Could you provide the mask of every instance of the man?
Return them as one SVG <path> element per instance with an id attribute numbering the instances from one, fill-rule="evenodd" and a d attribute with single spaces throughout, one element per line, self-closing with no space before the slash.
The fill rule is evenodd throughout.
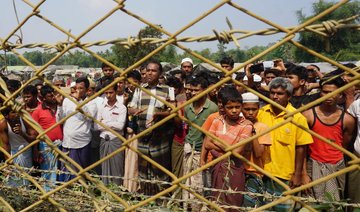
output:
<path id="1" fill-rule="evenodd" d="M 36 139 L 38 133 L 28 124 L 14 111 L 10 107 L 3 111 L 3 112 L 8 124 L 8 140 L 10 145 L 11 155 L 15 155 L 16 154 Z M 32 149 L 28 148 L 27 150 L 21 152 L 18 156 L 14 158 L 14 163 L 20 166 L 28 168 L 32 167 L 33 163 L 33 158 Z M 30 182 L 19 177 L 14 176 L 13 173 L 9 176 L 9 185 L 18 187 L 19 186 L 26 185 Z"/>
<path id="2" fill-rule="evenodd" d="M 200 155 L 204 138 L 204 134 L 199 130 L 192 126 L 189 126 L 189 131 L 185 138 L 184 153 L 184 165 L 183 170 L 185 175 L 196 169 L 200 167 Z M 217 105 L 209 100 L 205 94 L 204 96 L 200 98 L 184 108 L 185 114 L 185 118 L 189 120 L 192 123 L 197 125 L 201 127 L 210 114 L 214 113 L 218 111 Z M 191 94 L 193 98 L 198 95 L 202 92 L 207 89 L 208 83 L 206 79 L 202 77 L 195 77 L 189 82 Z M 186 179 L 185 185 L 195 188 L 195 186 L 197 191 L 201 192 L 201 187 L 203 186 L 202 173 L 198 173 L 198 174 Z M 188 192 L 184 190 L 183 195 L 184 200 L 188 200 L 194 198 L 194 196 Z M 199 205 L 193 204 L 191 206 L 194 210 L 201 209 Z"/>
<path id="3" fill-rule="evenodd" d="M 43 130 L 45 130 L 51 127 L 56 124 L 56 116 L 55 116 L 57 109 L 57 103 L 54 94 L 54 89 L 48 85 L 44 85 L 41 89 L 41 94 L 43 98 L 42 103 L 36 108 L 32 114 L 33 119 L 41 126 Z M 50 147 L 43 141 L 40 141 L 38 148 L 40 152 L 40 158 L 41 156 L 40 165 L 40 169 L 44 170 L 53 171 L 49 173 L 42 173 L 42 177 L 52 182 L 56 182 L 56 173 L 58 161 Z M 48 132 L 46 134 L 55 146 L 60 146 L 63 139 L 62 125 L 58 124 L 57 126 Z M 45 186 L 45 190 L 49 190 L 49 186 Z"/>
<path id="4" fill-rule="evenodd" d="M 54 86 L 60 87 L 64 87 L 66 86 L 64 78 L 57 76 L 53 78 L 52 82 Z"/>
<path id="5" fill-rule="evenodd" d="M 35 109 L 37 108 L 40 103 L 37 98 L 38 96 L 38 92 L 36 87 L 32 85 L 28 85 L 26 86 L 25 86 L 22 92 L 22 97 L 25 104 L 24 107 L 25 110 L 31 114 L 32 114 Z"/>
<path id="6" fill-rule="evenodd" d="M 193 62 L 191 58 L 184 58 L 183 60 L 182 58 L 181 65 L 181 70 L 185 72 L 187 76 L 192 74 L 193 72 Z"/>
<path id="7" fill-rule="evenodd" d="M 9 153 L 10 153 L 10 147 L 8 135 L 8 124 L 5 118 L 1 112 L 0 114 L 0 145 L 3 149 Z M 6 158 L 3 152 L 0 152 L 0 162 L 3 162 L 5 159 Z M 0 87 L 0 93 L 5 96 L 5 92 L 1 86 Z M 3 99 L 1 98 L 0 98 L 0 103 L 1 107 L 3 103 Z"/>
<path id="8" fill-rule="evenodd" d="M 101 123 L 115 131 L 121 135 L 124 135 L 123 131 L 125 124 L 127 112 L 126 107 L 122 103 L 117 100 L 117 93 L 118 85 L 116 84 L 104 92 L 106 99 L 99 109 L 97 116 L 97 118 Z M 100 158 L 103 158 L 109 154 L 120 148 L 122 144 L 121 140 L 115 135 L 100 125 L 96 124 L 96 128 L 100 131 Z M 107 160 L 102 163 L 102 175 L 107 176 L 111 176 L 124 177 L 124 150 L 114 156 Z M 114 183 L 118 185 L 122 185 L 122 179 L 114 178 L 108 178 L 104 177 L 102 180 L 104 184 Z M 109 83 L 103 85 L 104 87 L 111 83 Z"/>
<path id="9" fill-rule="evenodd" d="M 293 122 L 281 126 L 271 131 L 272 144 L 270 148 L 270 156 L 271 160 L 266 160 L 264 163 L 264 170 L 268 172 L 293 188 L 301 185 L 303 176 L 303 167 L 307 146 L 313 142 L 311 135 L 299 127 L 292 123 L 295 123 L 296 123 L 308 129 L 308 125 L 305 117 L 301 114 L 298 113 L 293 116 Z M 281 105 L 289 112 L 295 111 L 295 109 L 289 102 L 291 95 L 293 92 L 293 87 L 290 80 L 281 77 L 277 77 L 271 81 L 269 85 L 270 99 Z M 271 127 L 284 121 L 285 112 L 278 108 L 270 104 L 268 104 L 259 110 L 258 117 L 258 121 L 263 123 Z M 273 181 L 269 178 L 265 177 L 264 182 L 267 192 L 277 195 L 281 195 L 284 190 L 284 188 Z M 288 209 L 289 205 L 281 204 L 275 207 L 275 209 Z"/>
<path id="10" fill-rule="evenodd" d="M 320 105 L 303 112 L 303 114 L 306 118 L 311 130 L 340 146 L 348 147 L 352 139 L 355 123 L 354 118 L 336 105 L 342 94 L 336 94 L 323 101 Z M 345 168 L 345 165 L 343 152 L 334 147 L 331 146 L 315 136 L 313 136 L 314 143 L 310 144 L 309 174 L 312 180 L 317 180 Z M 313 187 L 315 199 L 325 200 L 324 193 L 329 193 L 333 195 L 334 201 L 339 201 L 344 198 L 345 180 L 345 175 L 341 175 L 324 182 Z M 345 85 L 345 83 L 342 78 L 339 77 L 332 80 L 325 78 L 320 81 L 321 96 L 331 93 Z"/>
<path id="11" fill-rule="evenodd" d="M 268 133 L 255 139 L 245 147 L 244 155 L 247 159 L 261 168 L 264 168 L 264 162 L 270 158 L 270 153 L 269 149 L 272 143 L 270 134 Z M 252 122 L 254 126 L 255 132 L 254 130 L 253 135 L 262 133 L 268 129 L 267 125 L 258 121 L 257 116 L 259 109 L 259 98 L 255 95 L 251 93 L 242 94 L 243 101 L 241 110 L 244 117 Z M 245 178 L 246 176 L 245 189 L 246 191 L 256 193 L 263 194 L 264 192 L 263 182 L 262 177 L 264 175 L 253 167 L 245 164 Z M 249 207 L 261 207 L 264 203 L 264 198 L 257 196 L 248 194 L 244 194 L 244 206 Z"/>
<path id="12" fill-rule="evenodd" d="M 347 185 L 347 198 L 349 198 L 351 203 L 360 203 L 360 186 L 353 186 L 355 185 L 351 182 L 360 182 L 360 169 L 356 169 L 348 173 L 347 180 L 349 182 Z M 356 118 L 357 126 L 357 133 L 354 144 L 353 145 L 353 152 L 356 156 L 360 158 L 360 99 L 355 101 L 350 105 L 350 106 L 347 111 L 355 118 Z"/>
<path id="13" fill-rule="evenodd" d="M 186 76 L 186 73 L 182 70 L 177 69 L 172 71 L 171 70 L 171 75 L 175 76 L 174 77 L 179 79 L 182 84 L 184 84 Z"/>
<path id="14" fill-rule="evenodd" d="M 85 168 L 89 165 L 90 155 L 90 142 L 92 137 L 90 129 L 91 130 L 93 123 L 92 119 L 88 118 L 82 113 L 78 112 L 70 117 L 64 122 L 63 129 L 64 136 L 62 145 L 64 152 L 68 153 L 68 156 L 78 163 L 81 167 Z M 57 116 L 57 121 L 59 121 L 75 111 L 78 106 L 69 99 L 65 99 L 58 93 L 56 97 L 58 103 Z M 77 103 L 81 103 L 85 100 L 87 91 L 89 87 L 89 80 L 85 77 L 81 77 L 76 80 L 76 91 L 71 95 Z M 90 101 L 90 102 L 81 107 L 81 109 L 84 113 L 88 114 L 92 117 L 96 117 L 97 111 L 96 105 L 94 101 Z M 73 176 L 66 176 L 65 181 L 69 180 Z M 63 169 L 65 168 L 63 163 Z"/>
<path id="15" fill-rule="evenodd" d="M 227 71 L 231 71 L 234 67 L 234 60 L 231 58 L 229 57 L 225 57 L 221 59 L 220 62 L 221 67 L 227 70 Z"/>
<path id="16" fill-rule="evenodd" d="M 146 84 L 144 84 L 144 88 L 148 89 L 156 98 L 142 91 L 135 93 L 132 100 L 129 104 L 129 115 L 137 116 L 137 124 L 140 132 L 145 130 L 154 125 L 154 124 L 170 114 L 168 109 L 165 104 L 158 100 L 160 98 L 164 100 L 169 99 L 169 86 L 159 86 L 159 78 L 163 70 L 160 62 L 156 61 L 150 61 L 146 67 Z M 171 171 L 171 163 L 170 146 L 174 131 L 173 121 L 171 120 L 158 127 L 139 139 L 138 146 L 138 150 L 165 168 Z M 139 178 L 147 180 L 154 180 L 169 181 L 169 176 L 164 173 L 160 170 L 141 157 L 139 157 Z M 142 182 L 139 187 L 143 193 L 147 195 L 153 195 L 164 189 L 162 185 L 155 183 L 147 183 Z"/>
<path id="17" fill-rule="evenodd" d="M 105 63 L 103 63 L 101 68 L 102 68 L 103 75 L 102 79 L 101 77 L 96 88 L 96 91 L 99 91 L 103 86 L 103 85 L 105 82 L 114 80 L 114 71 L 115 73 L 114 69 Z M 109 61 L 109 63 L 114 64 L 113 62 Z"/>
<path id="18" fill-rule="evenodd" d="M 293 87 L 293 93 L 289 103 L 291 103 L 293 107 L 298 108 L 311 102 L 319 98 L 319 95 L 317 94 L 310 95 L 306 95 L 306 90 L 305 86 L 307 78 L 308 77 L 306 68 L 302 66 L 294 66 L 286 70 L 286 76 L 290 81 Z"/>
<path id="19" fill-rule="evenodd" d="M 264 71 L 264 81 L 266 85 L 270 85 L 268 84 L 275 78 L 279 76 L 278 70 L 276 69 L 268 69 Z"/>

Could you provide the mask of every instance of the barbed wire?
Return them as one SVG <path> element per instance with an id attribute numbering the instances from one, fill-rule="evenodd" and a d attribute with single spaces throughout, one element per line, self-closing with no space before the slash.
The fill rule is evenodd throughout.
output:
<path id="1" fill-rule="evenodd" d="M 5 95 L 0 95 L 4 102 L 4 107 L 10 107 L 21 115 L 27 123 L 37 131 L 39 135 L 36 140 L 14 155 L 10 155 L 0 145 L 0 149 L 8 158 L 4 164 L 0 165 L 0 170 L 4 171 L 11 167 L 21 172 L 20 176 L 30 181 L 40 191 L 38 199 L 22 211 L 31 210 L 45 201 L 49 202 L 61 211 L 65 211 L 65 207 L 52 197 L 60 191 L 77 183 L 81 186 L 96 210 L 103 211 L 107 205 L 96 198 L 86 180 L 92 183 L 103 192 L 109 195 L 123 207 L 125 211 L 137 210 L 155 200 L 169 197 L 165 197 L 176 189 L 183 189 L 195 195 L 197 199 L 191 200 L 220 211 L 227 207 L 241 209 L 247 209 L 241 207 L 223 206 L 209 200 L 194 191 L 197 187 L 185 186 L 181 182 L 211 166 L 223 159 L 232 155 L 252 166 L 258 171 L 281 185 L 286 190 L 283 196 L 273 197 L 275 201 L 254 210 L 263 210 L 287 200 L 291 200 L 311 209 L 306 203 L 311 203 L 309 199 L 293 196 L 298 192 L 336 176 L 359 168 L 359 159 L 351 153 L 338 146 L 334 147 L 352 157 L 351 166 L 299 188 L 291 189 L 269 173 L 265 171 L 234 151 L 235 148 L 248 143 L 262 135 L 255 135 L 233 146 L 229 146 L 222 140 L 215 137 L 183 117 L 178 116 L 177 111 L 207 94 L 211 90 L 217 88 L 226 82 L 231 81 L 247 89 L 276 107 L 286 112 L 286 120 L 279 124 L 270 128 L 267 133 L 287 123 L 293 123 L 292 116 L 322 101 L 335 93 L 339 93 L 360 82 L 360 74 L 308 48 L 293 40 L 296 33 L 308 31 L 328 38 L 341 29 L 350 29 L 359 30 L 359 24 L 349 24 L 360 16 L 354 16 L 340 20 L 331 20 L 316 24 L 312 24 L 349 1 L 343 0 L 312 18 L 297 26 L 286 28 L 269 21 L 241 7 L 230 0 L 222 0 L 206 12 L 179 29 L 174 34 L 160 27 L 125 9 L 124 1 L 114 1 L 118 4 L 77 36 L 66 30 L 41 14 L 39 9 L 46 0 L 41 0 L 35 5 L 26 0 L 22 0 L 33 9 L 5 39 L 0 38 L 1 45 L 0 50 L 15 54 L 26 64 L 35 69 L 35 75 L 28 81 L 24 83 L 20 89 L 13 93 L 8 92 L 4 81 L 0 79 L 0 85 L 5 91 Z M 122 79 L 118 79 L 82 103 L 77 103 L 67 94 L 43 77 L 43 72 L 47 67 L 73 48 L 79 48 L 92 55 L 97 59 L 108 64 L 120 73 L 121 77 L 166 47 L 171 44 L 176 46 L 193 56 L 219 69 L 225 74 L 225 78 L 182 105 L 176 107 L 157 97 L 147 90 L 136 84 L 136 86 L 149 95 L 154 97 L 172 109 L 171 115 L 130 139 L 125 138 L 86 113 L 80 108 Z M 230 75 L 287 42 L 289 42 L 297 47 L 354 75 L 350 83 L 334 92 L 323 97 L 293 112 L 286 111 L 283 107 L 240 82 L 231 79 Z M 190 125 L 217 141 L 227 146 L 225 154 L 202 167 L 179 178 L 159 164 L 128 144 L 147 133 L 162 125 L 174 117 L 178 117 Z M 134 203 L 128 203 L 122 196 L 103 185 L 99 178 L 111 176 L 94 175 L 89 173 L 91 169 L 126 149 L 130 149 L 172 178 L 172 183 L 167 183 L 170 187 L 153 196 L 149 196 L 141 201 Z M 65 154 L 52 144 L 46 133 L 65 121 L 77 112 L 82 114 L 116 135 L 123 143 L 122 147 L 86 168 L 82 168 Z M 48 84 L 61 94 L 75 103 L 78 107 L 75 111 L 47 130 L 43 130 L 31 117 L 14 99 L 26 85 L 30 84 L 34 79 L 39 79 Z M 284 33 L 285 35 L 281 40 L 262 52 L 246 61 L 240 66 L 230 71 L 225 70 L 213 62 L 179 44 L 183 42 L 205 42 L 217 40 L 222 43 L 234 42 L 240 48 L 239 40 L 255 35 L 271 35 L 277 33 Z M 45 141 L 68 167 L 75 166 L 79 171 L 72 169 L 68 173 L 76 177 L 68 182 L 58 184 L 53 190 L 46 192 L 41 186 L 42 180 L 28 174 L 27 169 L 13 163 L 13 159 L 41 141 Z M 165 34 L 167 38 L 156 39 L 152 38 L 141 39 L 134 37 L 123 39 L 104 40 L 84 43 L 79 40 L 113 14 L 121 10 L 128 15 Z M 220 32 L 213 30 L 215 35 L 211 35 L 188 37 L 178 37 L 181 33 L 226 4 L 227 4 L 273 27 L 256 31 L 235 30 L 229 19 L 225 20 L 231 30 Z M 160 44 L 156 49 L 123 71 L 111 64 L 99 55 L 88 49 L 89 47 L 116 44 L 129 48 L 135 45 Z M 40 18 L 67 36 L 69 40 L 53 44 L 43 43 L 22 44 L 20 41 L 14 44 L 8 41 L 29 20 L 35 16 Z M 56 49 L 59 53 L 46 64 L 38 68 L 16 51 L 20 49 L 37 48 Z M 340 206 L 359 206 L 355 204 L 325 201 L 324 204 L 344 204 Z M 15 211 L 1 196 L 0 200 L 8 210 Z M 165 182 L 151 180 L 137 179 L 145 182 L 161 184 Z M 327 139 L 321 137 L 309 129 L 304 129 L 328 143 Z M 240 192 L 238 194 L 260 195 L 265 198 L 265 194 Z M 213 188 L 201 188 L 211 191 L 220 191 Z M 238 192 L 238 191 L 225 190 L 222 192 Z"/>
<path id="2" fill-rule="evenodd" d="M 266 36 L 281 33 L 283 32 L 276 28 L 269 28 L 260 30 L 252 31 L 236 29 L 232 29 L 232 25 L 228 19 L 225 20 L 230 28 L 231 29 L 220 32 L 213 30 L 215 35 L 192 36 L 184 37 L 180 37 L 176 39 L 176 42 L 201 42 L 218 41 L 224 43 L 228 43 L 232 41 L 240 48 L 240 44 L 236 41 L 255 35 Z M 335 33 L 340 29 L 347 29 L 360 30 L 360 24 L 346 24 L 359 18 L 359 14 L 345 19 L 324 21 L 320 24 L 313 24 L 298 31 L 303 33 L 304 31 L 313 32 L 319 35 L 326 37 Z M 121 38 L 109 40 L 103 40 L 79 43 L 75 46 L 80 48 L 84 47 L 103 46 L 116 44 L 128 48 L 137 45 L 160 44 L 169 41 L 169 38 L 139 38 L 130 36 L 127 38 Z M 62 42 L 57 42 L 56 44 L 44 43 L 35 43 L 23 44 L 18 42 L 14 44 L 9 42 L 4 43 L 0 46 L 0 50 L 23 49 L 39 48 L 50 49 L 54 49 L 59 52 L 74 42 L 69 40 Z M 296 26 L 286 28 L 290 31 L 296 28 Z M 240 36 L 235 36 L 238 34 L 243 34 Z"/>

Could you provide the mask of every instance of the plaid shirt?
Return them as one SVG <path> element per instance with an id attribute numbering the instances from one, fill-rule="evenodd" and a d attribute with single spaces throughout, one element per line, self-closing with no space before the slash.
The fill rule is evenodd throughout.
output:
<path id="1" fill-rule="evenodd" d="M 148 84 L 144 84 L 143 87 L 147 89 L 153 94 L 158 97 L 155 98 L 142 91 L 139 88 L 135 91 L 131 101 L 128 106 L 129 108 L 133 108 L 137 109 L 144 110 L 141 114 L 138 115 L 138 122 L 139 130 L 142 131 L 148 128 L 154 124 L 156 120 L 153 120 L 153 115 L 154 113 L 166 110 L 166 105 L 161 102 L 161 101 L 156 98 L 159 98 L 165 100 L 168 98 L 169 88 L 168 86 L 158 85 L 154 87 L 150 88 Z"/>

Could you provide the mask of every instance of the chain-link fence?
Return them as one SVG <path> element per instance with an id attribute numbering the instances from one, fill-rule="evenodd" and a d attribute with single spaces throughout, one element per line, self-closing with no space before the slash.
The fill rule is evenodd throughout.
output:
<path id="1" fill-rule="evenodd" d="M 335 177 L 360 168 L 359 158 L 347 150 L 333 143 L 327 139 L 293 121 L 294 115 L 302 112 L 320 103 L 333 95 L 338 94 L 359 83 L 359 74 L 355 71 L 312 50 L 301 44 L 294 39 L 297 33 L 307 31 L 323 35 L 333 32 L 340 28 L 348 28 L 359 29 L 359 25 L 347 23 L 357 17 L 336 21 L 330 20 L 321 24 L 313 24 L 314 22 L 347 3 L 349 1 L 341 1 L 305 22 L 291 28 L 287 28 L 272 22 L 248 10 L 229 0 L 220 1 L 209 10 L 176 31 L 172 33 L 145 19 L 140 15 L 128 10 L 125 1 L 114 1 L 114 7 L 106 14 L 82 32 L 76 35 L 63 28 L 40 12 L 40 8 L 47 1 L 43 0 L 35 4 L 29 1 L 23 0 L 32 10 L 5 38 L 0 38 L 2 51 L 14 54 L 35 71 L 33 77 L 22 84 L 21 88 L 12 93 L 8 90 L 5 82 L 0 80 L 1 87 L 5 90 L 5 95 L 1 95 L 3 102 L 2 110 L 8 107 L 20 115 L 27 124 L 37 131 L 38 135 L 35 140 L 15 154 L 11 155 L 2 146 L 0 150 L 7 158 L 0 168 L 3 178 L 16 172 L 22 178 L 27 180 L 29 185 L 25 188 L 15 188 L 2 184 L 0 201 L 3 211 L 27 210 L 45 210 L 53 207 L 60 211 L 71 210 L 95 210 L 102 211 L 123 210 L 128 211 L 166 208 L 182 210 L 182 206 L 189 204 L 205 205 L 209 210 L 217 210 L 222 211 L 227 209 L 248 210 L 252 209 L 258 211 L 267 210 L 280 203 L 289 202 L 296 203 L 311 211 L 316 210 L 311 206 L 316 203 L 327 204 L 342 206 L 353 205 L 345 202 L 321 201 L 311 198 L 298 196 L 298 193 Z M 153 56 L 169 45 L 174 45 L 193 56 L 223 72 L 225 76 L 217 83 L 212 85 L 200 94 L 180 105 L 176 106 L 154 95 L 150 91 L 131 81 L 129 82 L 150 96 L 154 97 L 171 109 L 170 114 L 147 129 L 130 138 L 125 137 L 107 126 L 85 111 L 83 107 L 112 86 L 125 79 L 126 74 L 143 64 Z M 244 84 L 232 78 L 232 75 L 247 65 L 254 62 L 285 43 L 289 43 L 318 58 L 342 69 L 354 76 L 350 83 L 294 111 L 288 111 L 282 106 Z M 250 142 L 259 137 L 290 122 L 307 131 L 312 135 L 341 151 L 350 158 L 347 167 L 322 178 L 292 189 L 281 181 L 236 152 L 235 149 Z M 179 114 L 179 110 L 199 99 L 211 91 L 221 86 L 227 82 L 231 82 L 245 88 L 267 102 L 286 112 L 285 121 L 271 127 L 267 131 L 243 140 L 236 145 L 230 146 L 225 142 L 209 133 Z M 223 155 L 198 169 L 177 178 L 172 172 L 163 167 L 131 145 L 134 141 L 166 123 L 175 117 L 201 131 L 206 135 L 228 147 Z M 205 197 L 194 188 L 185 185 L 184 181 L 188 178 L 211 167 L 220 161 L 231 156 L 235 157 L 255 168 L 260 173 L 276 182 L 286 190 L 281 196 L 277 196 L 241 191 L 225 190 L 221 192 L 249 194 L 268 198 L 270 203 L 258 208 L 250 208 L 220 205 Z M 81 49 L 117 71 L 120 77 L 91 97 L 80 103 L 74 100 L 70 96 L 43 76 L 44 70 L 69 51 L 76 48 Z M 82 167 L 56 146 L 46 134 L 69 119 L 78 112 L 115 135 L 122 141 L 122 146 L 86 168 Z M 121 178 L 116 176 L 103 176 L 95 175 L 91 171 L 105 161 L 124 151 L 129 148 L 141 158 L 160 170 L 171 178 L 170 182 L 149 180 L 150 183 L 164 185 L 164 189 L 154 195 L 148 196 L 140 193 L 132 192 L 117 186 L 106 186 L 98 179 L 102 177 L 113 178 Z M 259 54 L 254 56 L 239 66 L 230 71 L 220 67 L 217 63 L 206 58 L 186 47 L 181 43 L 190 42 L 204 42 L 217 40 L 226 43 L 232 42 L 240 47 L 239 40 L 255 35 L 272 35 L 280 32 L 284 34 L 283 38 Z M 23 107 L 23 105 L 17 103 L 16 98 L 22 91 L 24 87 L 36 81 L 40 80 L 77 105 L 75 111 L 59 121 L 58 123 L 44 131 L 40 126 Z M 232 24 L 228 21 L 229 30 L 221 32 L 214 31 L 215 35 L 191 37 L 180 37 L 181 33 L 195 25 L 200 21 L 225 5 L 230 6 L 243 13 L 267 24 L 273 28 L 256 31 L 243 31 L 232 28 Z M 163 33 L 166 37 L 161 39 L 154 38 L 140 39 L 134 38 L 105 40 L 88 43 L 81 42 L 82 38 L 116 13 L 124 13 Z M 73 178 L 66 182 L 59 182 L 49 190 L 44 188 L 45 179 L 30 173 L 43 172 L 52 172 L 22 167 L 14 163 L 14 159 L 23 153 L 37 145 L 42 141 L 45 142 L 67 167 Z M 160 46 L 140 60 L 123 70 L 115 66 L 90 49 L 89 47 L 116 44 L 128 47 L 139 43 L 146 45 L 152 42 Z M 28 22 L 36 17 L 41 19 L 69 38 L 67 42 L 51 43 L 12 43 L 8 41 Z M 31 48 L 53 49 L 57 51 L 57 55 L 41 67 L 37 67 L 19 53 L 19 50 Z M 184 200 L 172 194 L 179 189 L 188 191 L 194 195 L 194 199 Z M 204 190 L 216 191 L 216 189 L 204 188 Z M 139 183 L 146 181 L 136 178 Z M 64 174 L 57 170 L 56 174 Z"/>

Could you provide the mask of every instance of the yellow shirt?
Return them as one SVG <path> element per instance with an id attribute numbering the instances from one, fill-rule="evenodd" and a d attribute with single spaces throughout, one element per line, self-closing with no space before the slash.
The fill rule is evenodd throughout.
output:
<path id="1" fill-rule="evenodd" d="M 295 151 L 296 146 L 304 145 L 308 144 L 313 143 L 312 136 L 308 133 L 290 122 L 276 129 L 271 132 L 272 141 L 272 145 L 270 147 L 270 157 L 265 161 L 264 167 L 265 171 L 267 171 L 279 178 L 287 180 L 290 180 L 295 171 Z M 270 127 L 271 127 L 284 121 L 284 117 L 286 114 L 284 111 L 277 115 L 275 115 L 272 109 L 271 105 L 267 105 L 260 109 L 257 117 L 258 121 L 264 123 Z M 302 114 L 298 113 L 294 115 L 293 121 L 298 124 L 308 129 L 308 125 L 306 119 Z M 286 107 L 287 110 L 291 112 L 297 110 L 289 103 Z"/>

